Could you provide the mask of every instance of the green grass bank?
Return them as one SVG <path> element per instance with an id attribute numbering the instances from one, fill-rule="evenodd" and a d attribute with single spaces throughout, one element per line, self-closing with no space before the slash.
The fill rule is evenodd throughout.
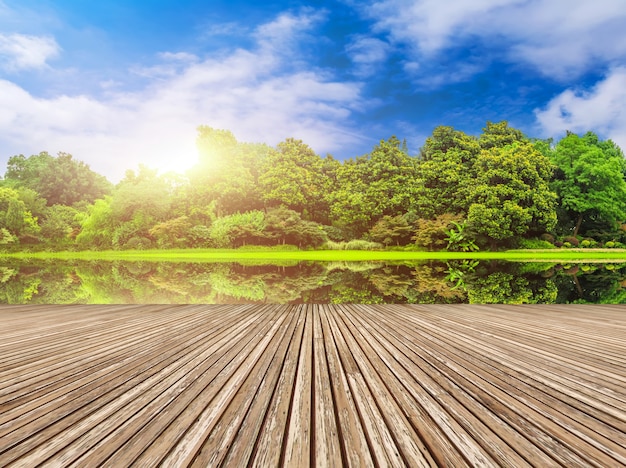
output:
<path id="1" fill-rule="evenodd" d="M 90 260 L 110 260 L 177 262 L 223 262 L 245 260 L 261 260 L 270 261 L 274 260 L 311 261 L 392 261 L 415 260 L 446 260 L 463 259 L 520 261 L 531 262 L 626 262 L 626 249 L 560 249 L 538 250 L 513 250 L 498 252 L 455 252 L 441 251 L 437 252 L 334 250 L 320 250 L 302 251 L 298 250 L 218 249 L 182 249 L 178 250 L 146 250 L 55 252 L 24 252 L 0 253 L 0 258 L 27 259 Z"/>

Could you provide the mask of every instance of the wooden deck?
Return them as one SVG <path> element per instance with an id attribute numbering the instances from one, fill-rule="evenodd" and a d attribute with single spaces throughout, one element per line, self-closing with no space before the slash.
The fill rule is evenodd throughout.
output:
<path id="1" fill-rule="evenodd" d="M 0 466 L 190 466 L 478 466 L 626 466 L 626 306 L 504 306 L 214 305 L 140 305 L 134 306 L 0 306 Z"/>

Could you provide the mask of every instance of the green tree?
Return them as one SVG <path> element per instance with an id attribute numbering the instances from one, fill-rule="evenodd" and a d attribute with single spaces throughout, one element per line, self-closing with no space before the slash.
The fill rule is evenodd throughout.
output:
<path id="1" fill-rule="evenodd" d="M 303 220 L 298 212 L 282 207 L 269 210 L 265 218 L 266 225 L 264 229 L 265 236 L 269 239 L 272 244 L 285 244 L 296 245 L 300 247 L 315 247 L 319 246 L 328 240 L 327 235 L 323 228 L 320 224 L 310 221 Z"/>
<path id="2" fill-rule="evenodd" d="M 262 211 L 256 210 L 247 212 L 234 214 L 217 218 L 210 227 L 210 236 L 213 246 L 218 248 L 237 247 L 252 243 L 256 243 L 264 237 L 263 232 L 265 225 L 265 215 Z"/>
<path id="3" fill-rule="evenodd" d="M 469 194 L 469 209 L 467 215 L 467 227 L 480 236 L 484 236 L 493 249 L 497 243 L 510 241 L 515 237 L 527 234 L 538 234 L 552 229 L 556 223 L 556 195 L 550 190 L 549 183 L 553 168 L 550 162 L 529 143 L 515 143 L 501 148 L 494 146 L 481 151 L 474 164 L 475 182 Z"/>
<path id="4" fill-rule="evenodd" d="M 34 236 L 38 234 L 40 230 L 37 221 L 27 209 L 23 201 L 19 199 L 19 193 L 13 189 L 5 187 L 0 187 L 0 229 L 4 228 L 15 238 L 23 240 L 25 236 Z"/>
<path id="5" fill-rule="evenodd" d="M 175 201 L 175 205 L 184 206 L 184 210 L 179 210 L 178 214 L 190 216 L 192 222 L 207 222 L 211 216 L 205 209 L 210 205 L 215 215 L 221 216 L 263 208 L 259 182 L 260 167 L 270 149 L 268 145 L 238 142 L 230 131 L 216 129 L 202 125 L 198 130 L 197 143 L 199 158 L 198 164 L 188 173 L 190 185 L 181 189 L 179 198 Z"/>
<path id="6" fill-rule="evenodd" d="M 330 188 L 331 181 L 324 169 L 324 161 L 307 145 L 300 140 L 289 138 L 277 145 L 276 149 L 270 151 L 264 160 L 259 178 L 259 182 L 263 200 L 268 208 L 283 206 L 298 212 L 306 219 L 324 221 L 328 219 L 328 206 L 326 195 Z"/>
<path id="7" fill-rule="evenodd" d="M 407 220 L 405 215 L 400 215 L 392 216 L 386 215 L 375 224 L 369 231 L 369 236 L 372 241 L 381 243 L 387 246 L 394 244 L 396 245 L 407 244 L 410 240 L 413 229 Z"/>
<path id="8" fill-rule="evenodd" d="M 82 248 L 100 250 L 112 248 L 112 240 L 113 232 L 116 226 L 112 215 L 111 200 L 111 196 L 106 196 L 102 199 L 96 200 L 94 204 L 88 207 L 87 213 L 83 215 L 81 222 L 81 229 L 76 238 L 77 245 Z"/>
<path id="9" fill-rule="evenodd" d="M 176 248 L 192 246 L 193 248 L 193 241 L 188 237 L 191 231 L 192 225 L 187 216 L 181 216 L 176 218 L 156 224 L 149 231 L 150 236 L 155 239 L 158 247 L 161 248 Z"/>
<path id="10" fill-rule="evenodd" d="M 417 191 L 415 205 L 420 218 L 425 219 L 433 219 L 446 213 L 457 214 L 465 216 L 468 209 L 468 198 L 475 181 L 474 163 L 480 152 L 480 146 L 477 139 L 450 127 L 440 126 L 435 129 L 432 136 L 427 138 L 424 146 L 421 151 L 417 169 L 417 175 L 421 183 L 417 185 Z"/>
<path id="11" fill-rule="evenodd" d="M 578 234 L 585 219 L 600 219 L 614 228 L 626 220 L 626 164 L 622 151 L 610 140 L 600 141 L 594 133 L 590 132 L 581 137 L 571 133 L 559 141 L 556 146 L 549 154 L 557 169 L 551 185 L 558 195 L 561 210 L 559 221 L 566 226 L 568 219 L 574 220 L 573 235 Z"/>
<path id="12" fill-rule="evenodd" d="M 58 247 L 64 248 L 70 245 L 72 236 L 75 236 L 80 231 L 80 222 L 81 212 L 72 207 L 61 205 L 54 205 L 47 208 L 45 212 L 44 217 L 40 224 L 41 228 L 41 235 L 48 244 Z"/>
<path id="13" fill-rule="evenodd" d="M 462 216 L 448 213 L 436 216 L 434 220 L 421 218 L 415 221 L 415 231 L 412 239 L 417 246 L 425 248 L 429 250 L 444 250 L 448 245 L 448 231 L 456 226 L 454 223 L 462 221 Z"/>
<path id="14" fill-rule="evenodd" d="M 517 143 L 525 142 L 529 142 L 529 139 L 525 137 L 521 131 L 510 127 L 506 121 L 502 121 L 497 123 L 493 123 L 488 121 L 483 131 L 478 140 L 480 147 L 487 150 L 491 148 L 500 148 Z"/>
<path id="15" fill-rule="evenodd" d="M 5 178 L 10 182 L 33 190 L 46 200 L 49 207 L 56 204 L 71 205 L 83 201 L 91 203 L 106 194 L 110 193 L 111 185 L 105 177 L 92 171 L 86 163 L 72 159 L 72 155 L 65 153 L 59 153 L 57 158 L 51 156 L 45 152 L 25 158 L 22 154 L 9 159 Z"/>
<path id="16" fill-rule="evenodd" d="M 383 217 L 401 215 L 411 212 L 416 198 L 418 185 L 415 160 L 402 150 L 400 141 L 394 136 L 388 140 L 380 142 L 371 153 L 352 160 L 345 161 L 337 172 L 337 189 L 331 193 L 331 217 L 334 223 L 345 232 L 346 237 L 359 238 L 365 234 Z"/>

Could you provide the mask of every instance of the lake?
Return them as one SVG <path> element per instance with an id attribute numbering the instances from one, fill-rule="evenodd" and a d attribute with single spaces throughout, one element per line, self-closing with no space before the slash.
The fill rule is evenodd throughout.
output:
<path id="1" fill-rule="evenodd" d="M 360 303 L 364 304 L 399 303 L 626 303 L 626 262 L 606 263 L 536 263 L 466 260 L 378 262 L 331 262 L 291 261 L 274 264 L 261 261 L 237 263 L 74 260 L 23 260 L 3 258 L 0 262 L 0 304 L 79 304 L 208 303 Z"/>

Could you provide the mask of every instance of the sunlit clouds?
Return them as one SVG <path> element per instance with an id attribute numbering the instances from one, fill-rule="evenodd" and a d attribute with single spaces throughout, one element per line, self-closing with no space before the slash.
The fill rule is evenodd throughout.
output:
<path id="1" fill-rule="evenodd" d="M 381 140 L 394 135 L 407 140 L 410 154 L 417 154 L 425 136 L 439 125 L 449 125 L 471 134 L 478 134 L 487 121 L 507 120 L 530 136 L 560 137 L 565 130 L 579 132 L 594 131 L 625 146 L 624 73 L 626 66 L 626 9 L 622 0 L 450 0 L 444 3 L 436 0 L 321 0 L 313 5 L 283 0 L 265 3 L 216 0 L 207 5 L 188 1 L 158 7 L 142 2 L 114 0 L 106 8 L 96 2 L 0 0 L 0 167 L 13 155 L 66 151 L 115 181 L 140 163 L 162 170 L 184 171 L 196 164 L 195 129 L 201 125 L 231 130 L 238 140 L 274 145 L 290 137 L 303 140 L 319 154 L 330 153 L 341 159 L 366 153 Z"/>
<path id="2" fill-rule="evenodd" d="M 180 51 L 165 51 L 158 54 L 158 64 L 147 67 L 134 67 L 129 72 L 150 78 L 149 84 L 139 91 L 123 92 L 113 83 L 105 83 L 107 92 L 102 98 L 77 95 L 65 95 L 52 98 L 39 98 L 8 81 L 0 82 L 1 131 L 6 142 L 18 152 L 65 151 L 90 162 L 93 169 L 115 178 L 121 177 L 125 170 L 141 163 L 163 170 L 184 171 L 196 162 L 195 142 L 196 126 L 203 124 L 232 130 L 239 139 L 274 144 L 288 137 L 303 139 L 321 153 L 334 151 L 342 147 L 348 147 L 362 136 L 349 125 L 351 112 L 364 106 L 359 84 L 355 82 L 335 82 L 328 71 L 299 69 L 292 60 L 297 50 L 297 39 L 313 23 L 319 19 L 319 13 L 305 13 L 281 15 L 272 22 L 260 26 L 255 32 L 256 44 L 250 50 L 238 49 L 202 59 L 192 54 Z"/>

